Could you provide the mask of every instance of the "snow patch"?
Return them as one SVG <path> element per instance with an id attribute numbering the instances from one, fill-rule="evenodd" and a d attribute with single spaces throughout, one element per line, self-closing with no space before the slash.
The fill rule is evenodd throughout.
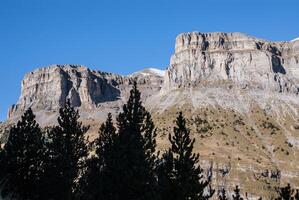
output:
<path id="1" fill-rule="evenodd" d="M 165 72 L 166 71 L 154 68 L 146 68 L 146 69 L 136 72 L 128 76 L 133 76 L 140 75 L 145 76 L 156 75 L 162 77 L 164 76 Z"/>
<path id="2" fill-rule="evenodd" d="M 290 41 L 292 42 L 299 41 L 299 37 L 297 38 L 296 38 Z"/>
<path id="3" fill-rule="evenodd" d="M 164 76 L 165 74 L 165 70 L 162 70 L 154 68 L 148 68 L 148 70 L 160 76 Z"/>

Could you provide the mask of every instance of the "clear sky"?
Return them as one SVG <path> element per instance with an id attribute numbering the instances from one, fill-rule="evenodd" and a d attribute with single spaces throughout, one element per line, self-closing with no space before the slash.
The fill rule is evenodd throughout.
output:
<path id="1" fill-rule="evenodd" d="M 299 36 L 299 0 L 162 0 L 0 0 L 0 67 L 1 71 L 0 84 L 0 120 L 5 119 L 8 106 L 16 102 L 20 94 L 20 83 L 25 73 L 39 67 L 51 64 L 82 64 L 95 69 L 123 74 L 127 74 L 146 67 L 166 68 L 174 48 L 174 40 L 179 33 L 192 31 L 209 32 L 219 31 L 230 32 L 238 31 L 269 40 L 290 40 Z"/>

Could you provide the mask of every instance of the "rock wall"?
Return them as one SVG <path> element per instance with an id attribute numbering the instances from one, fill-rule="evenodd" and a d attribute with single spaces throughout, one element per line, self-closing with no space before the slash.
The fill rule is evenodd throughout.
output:
<path id="1" fill-rule="evenodd" d="M 124 76 L 92 70 L 80 65 L 54 65 L 36 70 L 25 75 L 22 85 L 21 95 L 17 104 L 9 108 L 8 118 L 22 114 L 27 108 L 31 107 L 37 111 L 50 111 L 57 110 L 69 98 L 73 106 L 79 107 L 83 110 L 94 110 L 99 107 L 111 110 L 119 109 L 128 95 L 131 83 L 136 79 L 142 94 L 143 101 L 148 109 L 161 112 L 168 107 L 186 104 L 191 104 L 195 107 L 211 104 L 223 107 L 228 107 L 238 111 L 248 110 L 253 102 L 258 102 L 261 107 L 266 108 L 271 107 L 280 112 L 280 105 L 285 104 L 291 110 L 298 110 L 293 106 L 298 104 L 299 82 L 299 39 L 292 42 L 270 42 L 239 33 L 206 33 L 193 32 L 180 34 L 176 39 L 175 52 L 171 58 L 169 66 L 165 73 L 154 69 L 146 69 L 127 76 Z M 183 93 L 175 91 L 180 88 Z"/>
<path id="2" fill-rule="evenodd" d="M 210 85 L 226 82 L 233 82 L 237 86 L 244 89 L 250 88 L 283 92 L 289 92 L 295 94 L 299 94 L 299 41 L 289 42 L 272 43 L 239 33 L 206 33 L 192 32 L 180 34 L 176 39 L 175 53 L 171 58 L 170 65 L 165 76 L 165 80 L 164 89 L 168 90 L 180 88 L 194 88 L 209 84 Z"/>
<path id="3" fill-rule="evenodd" d="M 163 80 L 162 76 L 147 70 L 147 74 L 144 74 L 144 71 L 134 73 L 128 77 L 89 69 L 87 67 L 79 65 L 53 65 L 38 69 L 25 75 L 21 87 L 21 95 L 17 104 L 10 107 L 8 114 L 8 119 L 23 113 L 27 109 L 31 107 L 36 111 L 57 111 L 60 106 L 68 99 L 70 100 L 72 105 L 83 110 L 95 110 L 99 105 L 111 102 L 116 102 L 112 107 L 116 106 L 120 107 L 122 103 L 121 100 L 127 97 L 132 83 L 135 79 L 137 80 L 143 93 L 143 98 L 145 98 L 160 90 Z"/>

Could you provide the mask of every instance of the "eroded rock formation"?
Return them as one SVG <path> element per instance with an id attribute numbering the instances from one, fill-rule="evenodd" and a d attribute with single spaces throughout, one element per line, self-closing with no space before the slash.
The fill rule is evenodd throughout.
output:
<path id="1" fill-rule="evenodd" d="M 176 39 L 175 53 L 171 58 L 169 69 L 167 70 L 165 80 L 165 89 L 188 88 L 194 88 L 209 85 L 218 85 L 224 82 L 233 82 L 237 86 L 244 89 L 253 88 L 253 89 L 270 90 L 280 92 L 289 92 L 295 94 L 299 94 L 299 41 L 289 42 L 279 42 L 275 43 L 262 40 L 239 33 L 205 33 L 194 32 L 180 34 Z"/>
<path id="2" fill-rule="evenodd" d="M 163 82 L 162 75 L 157 73 L 151 69 L 137 72 L 129 76 L 125 76 L 93 70 L 81 65 L 54 65 L 47 67 L 38 69 L 25 75 L 21 88 L 21 95 L 17 104 L 12 106 L 9 110 L 8 114 L 8 118 L 15 116 L 20 114 L 30 107 L 37 111 L 56 111 L 68 98 L 73 106 L 88 110 L 95 110 L 99 105 L 111 102 L 118 102 L 127 96 L 131 85 L 134 80 L 137 80 L 143 93 L 143 99 L 159 91 Z"/>

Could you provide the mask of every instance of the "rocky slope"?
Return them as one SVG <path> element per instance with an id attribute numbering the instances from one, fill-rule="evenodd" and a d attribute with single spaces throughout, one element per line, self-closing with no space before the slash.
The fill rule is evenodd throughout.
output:
<path id="1" fill-rule="evenodd" d="M 78 65 L 53 65 L 48 67 L 40 68 L 25 75 L 21 88 L 21 95 L 17 104 L 10 107 L 7 118 L 13 120 L 18 118 L 24 111 L 30 107 L 35 111 L 40 122 L 41 123 L 46 125 L 55 121 L 55 118 L 48 115 L 55 115 L 59 107 L 68 99 L 70 100 L 72 105 L 79 108 L 84 114 L 88 115 L 92 111 L 112 112 L 120 109 L 129 92 L 130 87 L 134 80 L 137 80 L 142 92 L 142 97 L 144 100 L 161 89 L 163 78 L 160 71 L 152 69 L 147 69 L 128 76 L 123 76 L 115 74 L 92 70 L 84 66 Z M 45 113 L 49 113 L 46 118 Z"/>
<path id="2" fill-rule="evenodd" d="M 158 145 L 161 150 L 168 146 L 166 134 L 172 129 L 172 124 L 178 110 L 183 110 L 188 119 L 188 123 L 197 142 L 195 146 L 196 151 L 200 152 L 204 166 L 211 167 L 214 173 L 215 188 L 226 186 L 229 190 L 236 184 L 241 184 L 243 190 L 248 192 L 252 197 L 262 195 L 269 198 L 276 192 L 274 187 L 287 182 L 299 186 L 299 163 L 298 159 L 299 153 L 299 41 L 295 40 L 291 42 L 269 42 L 239 33 L 205 33 L 193 32 L 181 34 L 176 38 L 175 51 L 165 72 L 151 68 L 125 76 L 91 70 L 83 66 L 75 65 L 55 65 L 39 69 L 26 75 L 22 83 L 22 92 L 18 103 L 10 108 L 7 123 L 14 122 L 24 110 L 31 106 L 36 113 L 38 120 L 44 126 L 55 123 L 58 108 L 67 98 L 80 110 L 83 122 L 92 125 L 89 135 L 94 136 L 101 121 L 105 119 L 106 113 L 111 112 L 115 115 L 119 112 L 128 95 L 133 80 L 137 80 L 146 107 L 151 111 L 159 131 Z"/>

